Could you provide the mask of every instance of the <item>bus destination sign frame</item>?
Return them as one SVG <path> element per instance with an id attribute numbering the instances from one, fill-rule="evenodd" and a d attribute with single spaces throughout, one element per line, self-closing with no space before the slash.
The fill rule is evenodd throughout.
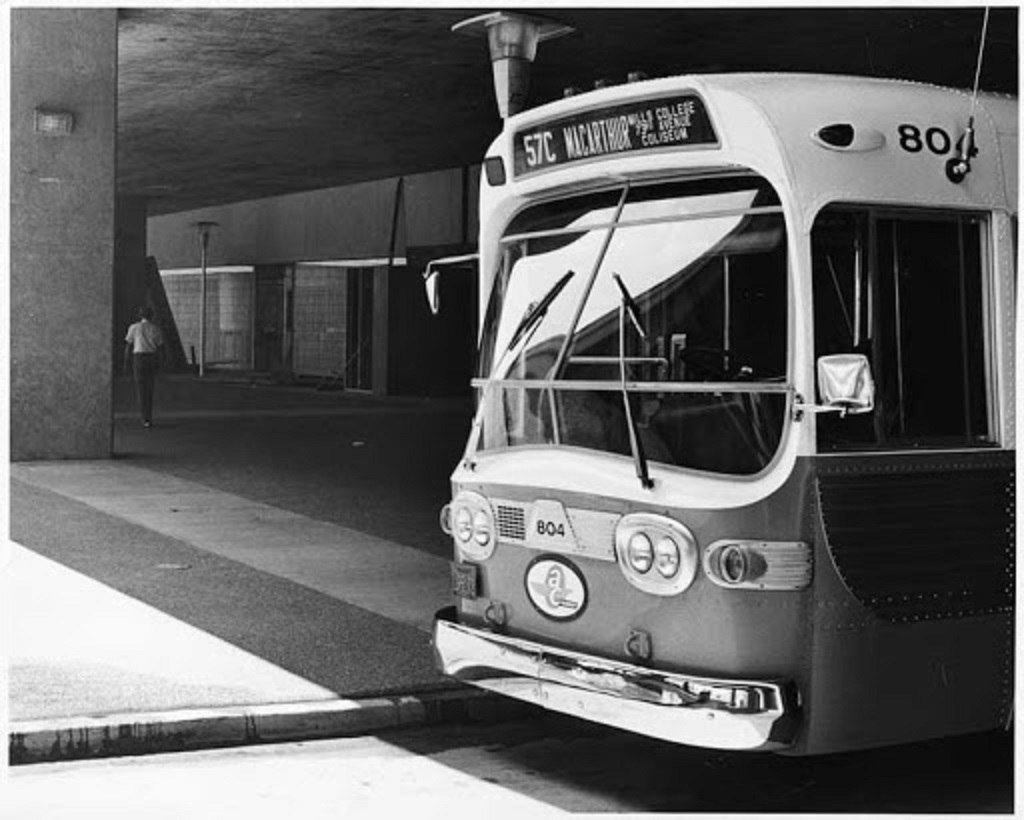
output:
<path id="1" fill-rule="evenodd" d="M 519 177 L 592 159 L 674 148 L 699 147 L 717 147 L 720 143 L 702 98 L 695 93 L 684 93 L 603 107 L 542 123 L 516 132 L 513 141 L 513 168 L 515 177 Z"/>

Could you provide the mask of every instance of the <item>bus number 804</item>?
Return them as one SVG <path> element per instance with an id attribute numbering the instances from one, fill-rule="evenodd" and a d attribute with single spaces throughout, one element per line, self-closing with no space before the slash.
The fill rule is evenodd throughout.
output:
<path id="1" fill-rule="evenodd" d="M 551 537 L 565 538 L 566 534 L 564 524 L 538 519 L 536 523 L 537 534 L 542 536 Z"/>
<path id="2" fill-rule="evenodd" d="M 901 149 L 909 153 L 920 153 L 926 146 L 930 152 L 939 156 L 948 154 L 953 146 L 953 141 L 948 132 L 939 127 L 930 127 L 923 131 L 917 125 L 905 123 L 898 126 Z M 960 140 L 955 146 L 960 149 Z"/>

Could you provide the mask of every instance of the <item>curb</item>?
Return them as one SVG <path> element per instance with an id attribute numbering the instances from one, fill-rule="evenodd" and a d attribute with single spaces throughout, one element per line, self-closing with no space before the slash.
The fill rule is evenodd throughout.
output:
<path id="1" fill-rule="evenodd" d="M 537 713 L 537 707 L 479 690 L 465 690 L 353 700 L 342 699 L 310 702 L 117 714 L 98 717 L 78 717 L 9 723 L 9 765 L 16 765 L 149 754 L 359 736 L 396 728 L 466 722 L 495 722 L 518 719 Z"/>

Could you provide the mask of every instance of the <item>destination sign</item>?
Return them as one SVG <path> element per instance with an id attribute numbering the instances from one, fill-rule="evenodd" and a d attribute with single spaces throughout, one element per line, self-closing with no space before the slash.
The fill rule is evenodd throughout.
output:
<path id="1" fill-rule="evenodd" d="M 701 98 L 692 93 L 615 105 L 555 120 L 517 132 L 514 138 L 514 174 L 518 176 L 582 160 L 656 149 L 717 144 L 716 134 Z"/>

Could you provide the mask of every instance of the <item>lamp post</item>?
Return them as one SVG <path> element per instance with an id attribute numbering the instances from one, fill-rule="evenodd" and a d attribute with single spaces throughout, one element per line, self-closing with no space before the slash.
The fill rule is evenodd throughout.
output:
<path id="1" fill-rule="evenodd" d="M 210 221 L 200 221 L 195 224 L 198 234 L 200 245 L 201 271 L 200 313 L 199 352 L 199 377 L 203 378 L 205 374 L 206 356 L 207 293 L 207 254 L 209 241 L 212 230 L 218 223 Z"/>
<path id="2" fill-rule="evenodd" d="M 505 119 L 525 109 L 529 82 L 530 67 L 536 56 L 537 46 L 539 42 L 571 33 L 574 29 L 555 20 L 538 15 L 530 15 L 513 12 L 492 12 L 467 19 L 453 25 L 451 30 L 461 34 L 486 36 L 491 60 L 495 93 L 500 116 Z"/>

